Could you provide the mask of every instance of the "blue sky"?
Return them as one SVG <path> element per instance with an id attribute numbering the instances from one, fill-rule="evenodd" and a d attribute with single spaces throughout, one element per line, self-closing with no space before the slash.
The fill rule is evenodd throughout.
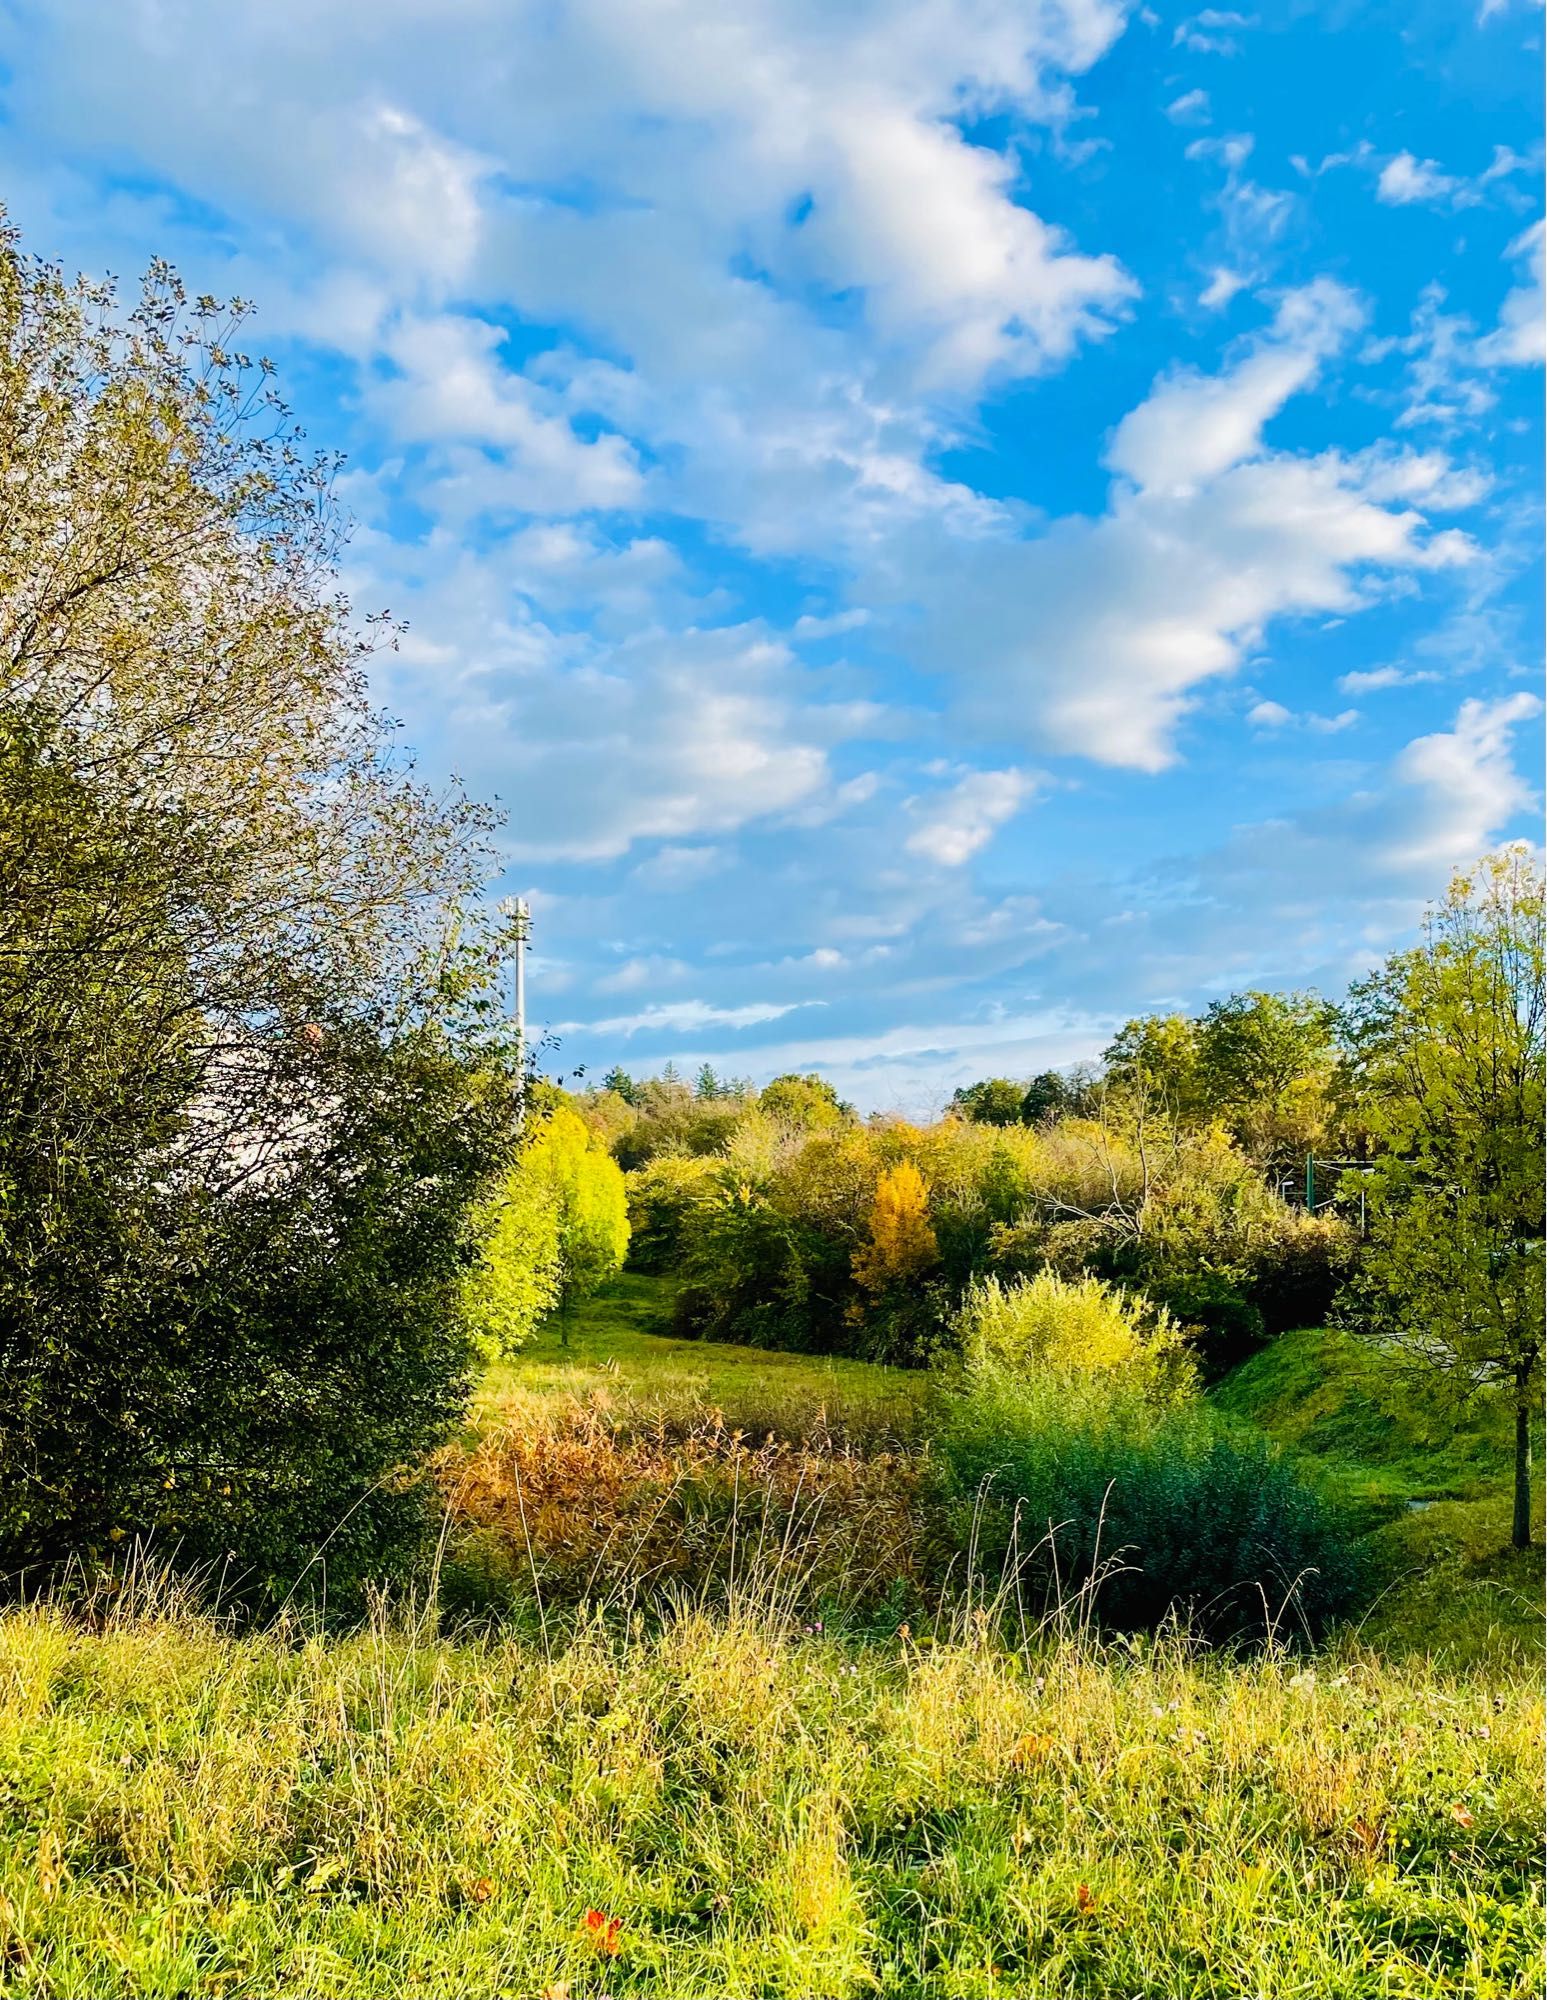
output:
<path id="1" fill-rule="evenodd" d="M 1542 12 L 1522 0 L 1181 10 L 1085 0 L 323 0 L 0 0 L 0 188 L 33 248 L 128 278 L 159 253 L 201 290 L 243 294 L 312 438 L 349 452 L 350 593 L 411 623 L 376 677 L 428 771 L 453 769 L 509 810 L 507 882 L 534 903 L 533 1011 L 560 1038 L 554 1067 L 822 1068 L 861 1104 L 929 1111 L 960 1081 L 1088 1058 L 1127 1014 L 1260 984 L 1341 986 L 1410 929 L 1455 864 L 1538 825 L 1541 711 Z"/>

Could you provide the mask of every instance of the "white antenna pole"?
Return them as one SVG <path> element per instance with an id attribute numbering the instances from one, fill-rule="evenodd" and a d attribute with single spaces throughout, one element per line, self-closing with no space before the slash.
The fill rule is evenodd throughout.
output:
<path id="1" fill-rule="evenodd" d="M 526 1041 L 526 993 L 525 962 L 530 920 L 528 901 L 523 897 L 516 900 L 515 911 L 517 926 L 515 970 L 515 1021 L 518 1047 L 524 1067 Z"/>
<path id="2" fill-rule="evenodd" d="M 502 914 L 515 919 L 515 971 L 514 1020 L 518 1069 L 517 1082 L 517 1123 L 524 1123 L 525 1104 L 526 1008 L 525 958 L 530 926 L 530 909 L 525 897 L 502 899 L 499 906 Z"/>

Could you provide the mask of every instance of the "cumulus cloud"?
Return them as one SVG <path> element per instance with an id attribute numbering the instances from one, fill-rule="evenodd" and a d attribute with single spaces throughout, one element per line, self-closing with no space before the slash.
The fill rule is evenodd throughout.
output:
<path id="1" fill-rule="evenodd" d="M 1509 244 L 1508 257 L 1526 266 L 1526 279 L 1510 290 L 1502 306 L 1498 328 L 1479 343 L 1478 356 L 1488 365 L 1531 365 L 1542 361 L 1547 343 L 1547 294 L 1544 290 L 1544 259 L 1547 255 L 1547 221 L 1537 221 Z"/>
<path id="2" fill-rule="evenodd" d="M 987 845 L 999 827 L 1015 816 L 1035 794 L 1035 782 L 1029 774 L 1013 769 L 969 772 L 945 793 L 927 801 L 912 801 L 918 824 L 905 841 L 906 849 L 944 867 L 960 867 Z"/>
<path id="3" fill-rule="evenodd" d="M 1259 450 L 1263 425 L 1314 375 L 1322 359 L 1337 350 L 1364 319 L 1357 297 L 1332 280 L 1321 280 L 1285 297 L 1271 333 L 1236 368 L 1216 377 L 1185 370 L 1162 379 L 1146 400 L 1119 423 L 1107 454 L 1107 463 L 1145 489 L 1185 492 Z"/>
<path id="4" fill-rule="evenodd" d="M 1405 205 L 1446 201 L 1453 197 L 1462 184 L 1455 176 L 1445 173 L 1434 160 L 1419 160 L 1410 152 L 1402 151 L 1382 167 L 1377 180 L 1377 200 L 1389 205 Z"/>
<path id="5" fill-rule="evenodd" d="M 1451 531 L 1431 535 L 1417 503 L 1447 505 L 1447 463 L 1441 455 L 1385 452 L 1307 456 L 1272 451 L 1263 442 L 1263 425 L 1288 396 L 1306 384 L 1359 320 L 1351 295 L 1325 281 L 1284 296 L 1272 326 L 1218 377 L 1169 374 L 1116 430 L 1109 455 L 1118 476 L 1105 514 L 1057 520 L 1033 540 L 988 539 L 929 557 L 914 547 L 909 585 L 924 600 L 922 643 L 931 659 L 950 661 L 964 710 L 980 727 L 1111 764 L 1158 771 L 1173 759 L 1176 727 L 1199 684 L 1230 672 L 1276 617 L 1357 610 L 1374 575 L 1446 568 L 1469 559 L 1471 544 Z"/>
<path id="6" fill-rule="evenodd" d="M 1229 842 L 1199 865 L 1203 877 L 1220 888 L 1254 881 L 1261 892 L 1329 902 L 1342 898 L 1429 898 L 1441 889 L 1450 871 L 1489 850 L 1519 813 L 1535 804 L 1533 789 L 1515 765 L 1513 738 L 1520 727 L 1542 713 L 1538 697 L 1522 692 L 1489 700 L 1464 700 L 1450 727 L 1410 740 L 1385 768 L 1334 805 L 1237 829 Z"/>
<path id="7" fill-rule="evenodd" d="M 1210 117 L 1210 100 L 1207 91 L 1195 87 L 1174 99 L 1166 108 L 1166 116 L 1177 124 L 1206 124 Z"/>
<path id="8" fill-rule="evenodd" d="M 500 367 L 497 356 L 505 337 L 499 328 L 467 316 L 448 315 L 405 318 L 387 336 L 384 351 L 395 371 L 375 388 L 375 400 L 393 436 L 404 442 L 443 447 L 426 497 L 438 511 L 462 517 L 487 511 L 556 514 L 626 506 L 640 501 L 644 486 L 634 451 L 615 434 L 582 441 L 552 398 L 522 374 Z"/>

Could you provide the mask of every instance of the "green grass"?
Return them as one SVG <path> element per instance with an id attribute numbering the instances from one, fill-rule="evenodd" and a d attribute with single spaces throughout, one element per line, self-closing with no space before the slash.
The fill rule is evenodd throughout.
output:
<path id="1" fill-rule="evenodd" d="M 791 1616 L 775 1563 L 742 1571 L 713 1601 L 677 1585 L 641 1611 L 525 1606 L 517 1621 L 481 1631 L 382 1615 L 356 1634 L 236 1633 L 153 1582 L 73 1615 L 43 1606 L 0 1614 L 0 1995 L 28 2000 L 645 2000 L 1521 2000 L 1541 1989 L 1540 1567 L 1504 1550 L 1507 1438 L 1487 1412 L 1445 1431 L 1337 1335 L 1290 1335 L 1221 1385 L 1219 1404 L 1274 1434 L 1364 1512 L 1391 1577 L 1375 1613 L 1313 1658 L 1203 1656 L 1173 1641 L 1039 1640 L 1017 1651 L 982 1614 L 839 1634 Z M 523 1536 L 576 1533 L 570 1483 L 629 1454 L 664 1467 L 708 1409 L 758 1435 L 801 1435 L 813 1418 L 885 1434 L 918 1432 L 925 1382 L 881 1367 L 670 1339 L 670 1287 L 625 1276 L 486 1383 L 466 1451 L 498 1458 L 501 1437 L 524 1437 L 530 1461 L 513 1508 Z M 595 1536 L 608 1539 L 615 1504 L 599 1489 Z"/>
<path id="2" fill-rule="evenodd" d="M 1512 1416 L 1502 1400 L 1477 1397 L 1458 1408 L 1439 1399 L 1421 1374 L 1388 1366 L 1371 1346 L 1333 1328 L 1286 1333 L 1232 1374 L 1213 1394 L 1220 1407 L 1265 1429 L 1364 1517 L 1381 1592 L 1363 1628 L 1370 1642 L 1393 1654 L 1432 1653 L 1460 1667 L 1487 1658 L 1539 1659 L 1545 1615 L 1541 1547 L 1518 1553 L 1509 1547 L 1513 1441 Z M 1542 1535 L 1541 1493 L 1537 1484 L 1535 1534 Z"/>
<path id="3" fill-rule="evenodd" d="M 564 1399 L 681 1415 L 714 1411 L 749 1431 L 799 1437 L 820 1417 L 831 1427 L 910 1434 L 929 1388 L 925 1376 L 852 1359 L 768 1351 L 743 1346 L 672 1338 L 669 1332 L 675 1288 L 669 1279 L 626 1272 L 606 1284 L 563 1319 L 555 1316 L 514 1360 L 492 1368 L 482 1386 L 475 1415 L 481 1425 L 508 1419 L 532 1399 Z"/>
<path id="4" fill-rule="evenodd" d="M 92 1630 L 43 1609 L 0 1618 L 0 1987 L 27 2000 L 346 2000 L 346 1996 L 616 1996 L 1014 2000 L 1215 2000 L 1513 2000 L 1537 1990 L 1541 1703 L 1530 1683 L 1395 1667 L 1357 1651 L 1318 1663 L 1191 1658 L 1166 1646 L 1005 1653 L 968 1623 L 935 1642 L 849 1645 L 772 1620 L 755 1602 L 645 1626 L 551 1623 L 544 1642 L 375 1628 L 327 1643 L 226 1632 L 174 1608 L 124 1610 Z"/>

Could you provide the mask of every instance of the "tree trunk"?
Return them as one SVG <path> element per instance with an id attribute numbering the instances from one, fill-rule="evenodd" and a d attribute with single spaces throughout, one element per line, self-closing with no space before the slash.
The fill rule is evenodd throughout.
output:
<path id="1" fill-rule="evenodd" d="M 1512 1546 L 1517 1549 L 1529 1548 L 1531 1539 L 1531 1496 L 1530 1407 L 1526 1399 L 1526 1383 L 1517 1385 L 1514 1498 L 1512 1530 Z"/>

